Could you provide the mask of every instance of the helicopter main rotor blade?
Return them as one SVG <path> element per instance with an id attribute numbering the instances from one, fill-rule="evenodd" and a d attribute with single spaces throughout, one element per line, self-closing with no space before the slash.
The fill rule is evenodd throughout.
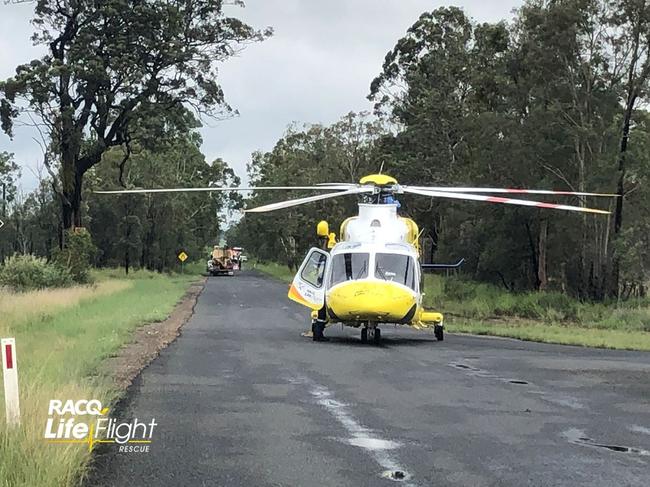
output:
<path id="1" fill-rule="evenodd" d="M 579 192 L 564 191 L 548 190 L 525 189 L 507 188 L 488 188 L 466 187 L 435 187 L 402 185 L 402 189 L 412 189 L 428 191 L 428 190 L 452 193 L 482 193 L 505 194 L 527 194 L 550 195 L 582 196 L 605 197 L 618 197 L 618 194 Z"/>
<path id="2" fill-rule="evenodd" d="M 324 194 L 301 198 L 274 203 L 246 210 L 247 213 L 254 213 L 267 212 L 291 207 L 313 202 L 341 196 L 356 194 L 374 192 L 374 187 L 358 187 L 350 189 L 346 191 L 341 191 L 333 193 Z"/>
<path id="3" fill-rule="evenodd" d="M 601 214 L 610 214 L 610 212 L 604 210 L 573 206 L 527 200 L 488 196 L 465 193 L 459 193 L 429 190 L 423 190 L 410 187 L 401 187 L 405 193 L 409 193 L 432 197 L 486 202 L 516 205 L 560 210 L 582 212 Z"/>
<path id="4" fill-rule="evenodd" d="M 335 183 L 316 183 L 316 186 L 321 187 L 326 186 L 330 187 L 335 186 L 339 186 L 348 188 L 353 187 L 357 187 L 360 185 L 357 183 L 346 183 L 339 182 Z"/>
<path id="5" fill-rule="evenodd" d="M 256 187 L 206 187 L 184 188 L 167 188 L 145 189 L 113 190 L 105 190 L 93 191 L 97 194 L 136 194 L 159 193 L 194 192 L 216 192 L 239 191 L 277 190 L 317 190 L 321 191 L 326 190 L 346 190 L 350 187 L 339 185 L 331 185 L 329 186 L 278 186 Z"/>

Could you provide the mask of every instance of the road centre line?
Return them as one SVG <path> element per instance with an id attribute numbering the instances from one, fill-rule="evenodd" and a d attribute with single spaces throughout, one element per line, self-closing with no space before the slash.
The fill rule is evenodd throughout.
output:
<path id="1" fill-rule="evenodd" d="M 411 476 L 405 468 L 401 466 L 399 460 L 390 452 L 399 448 L 401 444 L 397 442 L 380 438 L 375 432 L 358 421 L 350 411 L 348 405 L 336 399 L 333 393 L 324 386 L 316 383 L 305 377 L 293 377 L 290 382 L 308 386 L 310 395 L 316 400 L 317 404 L 324 408 L 346 430 L 350 437 L 345 440 L 348 444 L 362 449 L 368 453 L 380 467 L 385 470 L 381 473 L 382 477 L 397 481 L 404 481 L 406 485 L 415 485 L 408 482 Z"/>

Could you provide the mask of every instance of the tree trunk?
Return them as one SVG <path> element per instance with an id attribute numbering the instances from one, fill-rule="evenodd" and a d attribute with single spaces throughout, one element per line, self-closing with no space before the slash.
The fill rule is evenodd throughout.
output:
<path id="1" fill-rule="evenodd" d="M 643 52 L 648 46 L 643 44 L 645 40 L 645 32 L 642 37 L 642 32 L 646 27 L 646 0 L 635 5 L 638 9 L 635 13 L 638 17 L 632 31 L 633 47 L 627 75 L 627 96 L 618 159 L 617 191 L 618 197 L 615 204 L 613 228 L 613 235 L 614 239 L 619 236 L 622 228 L 624 184 L 626 173 L 626 155 L 632 118 L 641 87 L 646 83 L 650 67 L 647 53 L 639 74 L 636 69 L 643 57 Z M 619 297 L 620 263 L 620 257 L 610 250 L 609 259 L 611 266 L 606 276 L 605 293 L 606 297 Z"/>
<path id="2" fill-rule="evenodd" d="M 75 175 L 71 187 L 68 189 L 64 189 L 62 201 L 63 230 L 70 230 L 76 227 L 82 227 L 81 207 L 82 183 L 82 175 Z"/>
<path id="3" fill-rule="evenodd" d="M 531 266 L 528 268 L 532 271 L 526 273 L 529 278 L 533 275 L 535 279 L 534 286 L 535 290 L 540 288 L 539 273 L 539 267 L 538 250 L 535 244 L 534 238 L 530 224 L 526 220 L 525 225 L 530 251 L 530 262 Z M 539 244 L 539 238 L 538 241 Z"/>
<path id="4" fill-rule="evenodd" d="M 125 273 L 127 276 L 129 272 L 130 262 L 130 252 L 129 254 L 130 247 L 130 243 L 131 227 L 129 219 L 129 214 L 128 195 L 126 196 L 124 205 L 125 215 L 125 221 L 126 225 L 125 234 L 125 252 L 124 257 Z"/>
<path id="5" fill-rule="evenodd" d="M 547 249 L 548 227 L 548 220 L 542 219 L 540 222 L 538 245 L 537 274 L 538 286 L 538 290 L 542 291 L 546 290 L 548 284 L 547 271 Z"/>
<path id="6" fill-rule="evenodd" d="M 588 253 L 589 239 L 587 214 L 582 212 L 581 219 L 581 240 L 580 263 L 580 283 L 578 292 L 581 298 L 589 294 L 588 263 Z M 586 162 L 585 160 L 587 152 L 585 149 L 584 144 L 580 137 L 576 136 L 574 143 L 575 156 L 578 162 L 578 192 L 586 192 Z M 584 197 L 579 197 L 579 207 L 586 207 L 586 201 Z M 584 116 L 581 111 L 581 126 L 584 126 Z"/>
<path id="7" fill-rule="evenodd" d="M 613 227 L 615 239 L 620 233 L 622 228 L 623 210 L 624 185 L 626 173 L 626 157 L 632 116 L 638 95 L 632 90 L 629 94 L 625 112 L 618 160 L 617 198 L 616 198 Z M 617 297 L 619 292 L 620 266 L 620 256 L 616 255 L 612 255 L 610 272 L 608 274 L 607 282 L 605 286 L 605 295 L 608 297 Z"/>
<path id="8" fill-rule="evenodd" d="M 622 226 L 623 208 L 624 183 L 626 172 L 626 155 L 632 117 L 633 112 L 637 97 L 636 94 L 630 94 L 626 108 L 620 145 L 618 164 L 618 170 L 617 193 L 619 196 L 616 200 L 616 205 L 614 215 L 614 230 L 615 236 L 619 234 Z"/>

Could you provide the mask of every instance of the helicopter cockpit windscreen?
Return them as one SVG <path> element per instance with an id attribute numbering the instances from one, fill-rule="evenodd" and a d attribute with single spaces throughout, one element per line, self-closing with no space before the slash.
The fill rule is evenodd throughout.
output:
<path id="1" fill-rule="evenodd" d="M 415 290 L 415 265 L 412 257 L 407 255 L 390 253 L 377 253 L 375 259 L 375 278 L 402 284 Z"/>
<path id="2" fill-rule="evenodd" d="M 332 271 L 330 285 L 333 286 L 339 283 L 349 280 L 363 279 L 368 277 L 369 253 L 343 253 L 332 256 Z"/>

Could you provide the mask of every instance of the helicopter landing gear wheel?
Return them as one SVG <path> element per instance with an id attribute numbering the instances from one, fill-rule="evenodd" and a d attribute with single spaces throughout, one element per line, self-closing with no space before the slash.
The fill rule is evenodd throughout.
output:
<path id="1" fill-rule="evenodd" d="M 381 330 L 373 324 L 368 325 L 364 325 L 361 331 L 361 343 L 368 343 L 369 339 L 375 344 L 379 344 L 381 340 Z"/>
<path id="2" fill-rule="evenodd" d="M 324 335 L 324 331 L 326 326 L 326 322 L 321 320 L 316 319 L 312 324 L 313 341 L 329 341 Z"/>
<path id="3" fill-rule="evenodd" d="M 434 334 L 437 340 L 439 341 L 443 341 L 444 339 L 444 330 L 443 325 L 434 325 Z"/>
<path id="4" fill-rule="evenodd" d="M 377 345 L 381 343 L 381 331 L 379 328 L 375 328 L 374 333 L 373 339 L 375 344 Z"/>

